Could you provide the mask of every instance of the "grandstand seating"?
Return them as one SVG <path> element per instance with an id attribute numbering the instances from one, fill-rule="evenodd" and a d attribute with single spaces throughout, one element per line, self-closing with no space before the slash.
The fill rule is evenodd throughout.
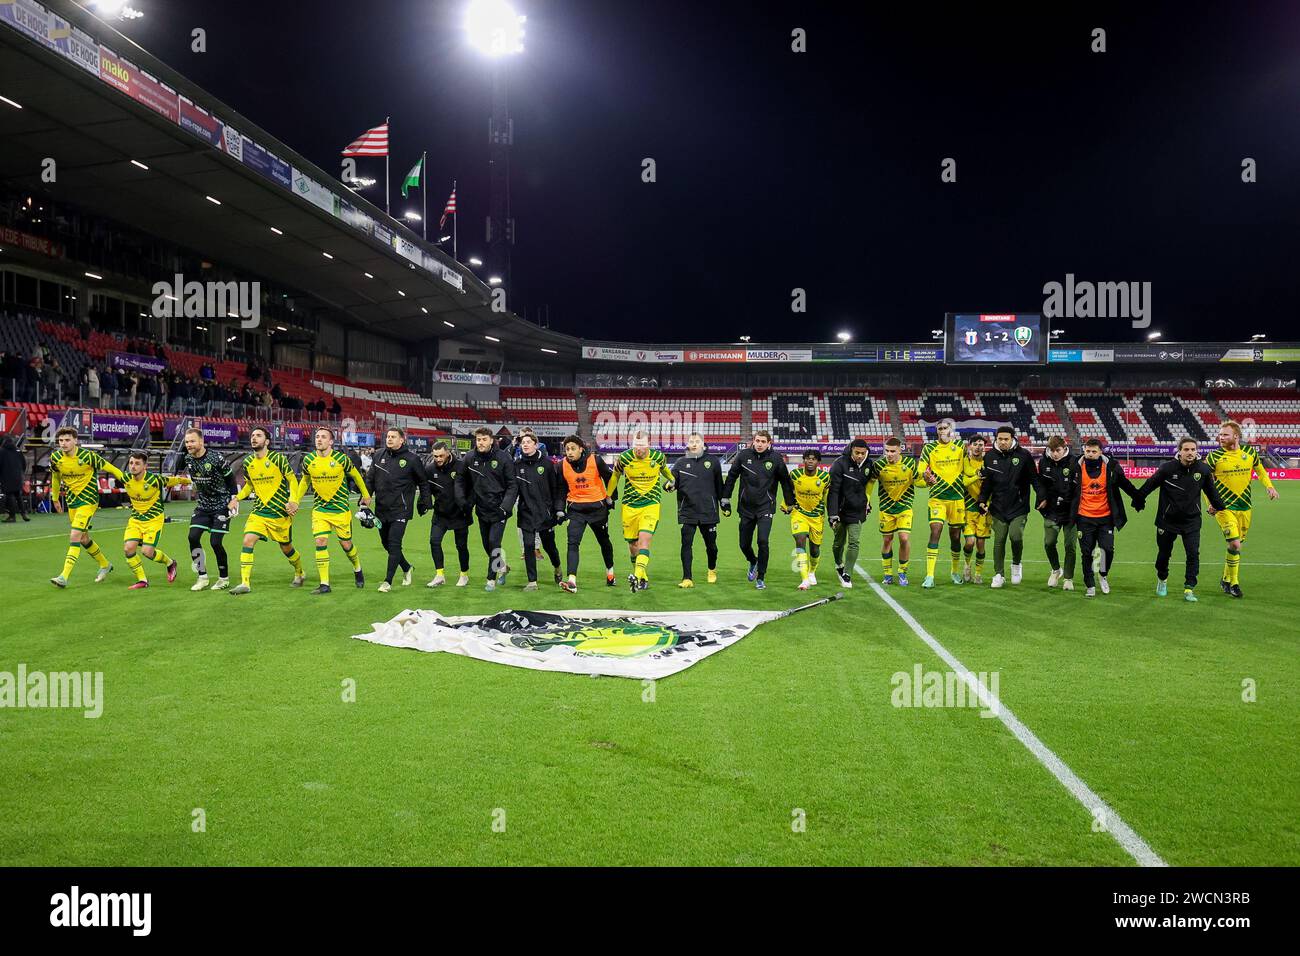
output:
<path id="1" fill-rule="evenodd" d="M 592 420 L 592 434 L 600 444 L 628 444 L 631 431 L 645 427 L 653 441 L 669 444 L 684 444 L 687 433 L 698 430 L 707 441 L 720 443 L 739 442 L 742 422 L 742 396 L 737 389 L 673 389 L 669 390 L 585 389 Z"/>
<path id="2" fill-rule="evenodd" d="M 936 390 L 896 392 L 904 438 L 911 442 L 921 441 L 927 436 L 924 424 L 948 417 L 954 419 L 960 428 L 968 422 L 1008 422 L 1016 429 L 1017 441 L 1032 446 L 1042 445 L 1053 435 L 1066 436 L 1067 430 L 1056 411 L 1051 393 L 1042 391 L 1020 392 L 1001 389 Z"/>
<path id="3" fill-rule="evenodd" d="M 1300 396 L 1294 391 L 1242 390 L 1216 390 L 1211 395 L 1230 417 L 1243 425 L 1243 438 L 1248 442 L 1300 444 Z"/>
<path id="4" fill-rule="evenodd" d="M 761 389 L 753 392 L 753 424 L 756 429 L 766 427 L 777 441 L 826 443 L 847 441 L 860 436 L 876 442 L 893 433 L 886 393 L 865 390 Z"/>
<path id="5" fill-rule="evenodd" d="M 1109 442 L 1148 444 L 1172 442 L 1187 436 L 1207 442 L 1218 419 L 1210 404 L 1196 390 L 1162 390 L 1111 392 L 1097 391 L 1072 391 L 1065 397 L 1065 405 L 1082 438 L 1097 437 Z"/>
<path id="6" fill-rule="evenodd" d="M 502 387 L 500 391 L 503 407 L 507 417 L 521 426 L 530 426 L 537 430 L 575 432 L 578 428 L 578 417 L 576 399 L 573 391 L 566 389 L 535 389 Z"/>

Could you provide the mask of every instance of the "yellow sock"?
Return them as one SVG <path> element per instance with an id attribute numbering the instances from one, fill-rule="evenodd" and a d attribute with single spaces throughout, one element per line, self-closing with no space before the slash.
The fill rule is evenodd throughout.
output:
<path id="1" fill-rule="evenodd" d="M 444 576 L 444 568 L 439 567 L 435 569 L 435 576 Z"/>
<path id="2" fill-rule="evenodd" d="M 638 551 L 635 561 L 635 574 L 640 579 L 646 579 L 648 576 L 648 568 L 650 557 L 650 551 L 643 549 Z"/>
<path id="3" fill-rule="evenodd" d="M 975 558 L 974 568 L 976 573 L 982 573 L 982 569 L 985 561 L 985 556 L 982 554 L 978 554 Z"/>
<path id="4" fill-rule="evenodd" d="M 155 554 L 152 560 L 164 566 L 171 564 L 171 559 L 165 552 L 160 549 L 155 549 Z"/>
<path id="5" fill-rule="evenodd" d="M 898 567 L 899 573 L 904 574 L 908 573 L 909 561 L 901 561 Z"/>
<path id="6" fill-rule="evenodd" d="M 882 554 L 881 560 L 882 566 L 882 573 L 887 576 L 892 575 L 893 563 L 893 557 L 892 552 L 888 554 Z"/>
<path id="7" fill-rule="evenodd" d="M 1228 551 L 1225 566 L 1225 579 L 1230 584 L 1239 584 L 1239 569 L 1241 557 L 1240 552 Z"/>
<path id="8" fill-rule="evenodd" d="M 248 547 L 242 547 L 240 555 L 240 565 L 241 583 L 245 586 L 250 586 L 254 559 L 253 549 Z"/>
<path id="9" fill-rule="evenodd" d="M 938 551 L 938 547 L 928 547 L 926 555 L 926 573 L 927 577 L 933 577 L 937 563 Z"/>
<path id="10" fill-rule="evenodd" d="M 65 561 L 61 575 L 65 580 L 69 578 L 75 565 L 79 558 L 82 548 L 80 544 L 75 544 L 68 547 L 65 558 Z"/>
<path id="11" fill-rule="evenodd" d="M 801 578 L 806 578 L 809 573 L 809 561 L 807 553 L 802 549 L 796 549 L 796 565 L 798 573 Z"/>
<path id="12" fill-rule="evenodd" d="M 330 582 L 330 560 L 329 551 L 327 546 L 317 546 L 315 556 L 316 567 L 320 584 L 328 586 Z"/>
<path id="13" fill-rule="evenodd" d="M 104 555 L 101 549 L 96 542 L 92 541 L 83 547 L 86 551 L 97 563 L 102 568 L 108 567 L 110 562 Z"/>
<path id="14" fill-rule="evenodd" d="M 360 559 L 358 547 L 353 543 L 351 548 L 344 551 L 354 570 L 360 570 Z"/>
<path id="15" fill-rule="evenodd" d="M 136 554 L 128 555 L 126 560 L 129 568 L 131 569 L 138 581 L 145 581 L 147 580 L 142 561 L 138 552 Z"/>
<path id="16" fill-rule="evenodd" d="M 810 554 L 809 557 L 809 573 L 814 575 L 819 565 L 820 559 L 820 554 L 814 556 Z"/>
<path id="17" fill-rule="evenodd" d="M 296 576 L 303 576 L 303 568 L 300 554 L 295 547 L 290 553 L 286 555 L 287 560 L 291 563 Z"/>

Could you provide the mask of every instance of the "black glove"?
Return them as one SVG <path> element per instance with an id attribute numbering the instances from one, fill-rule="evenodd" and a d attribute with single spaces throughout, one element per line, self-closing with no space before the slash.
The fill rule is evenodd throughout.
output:
<path id="1" fill-rule="evenodd" d="M 1145 508 L 1145 499 L 1141 497 L 1134 497 L 1132 503 L 1135 511 L 1140 512 Z"/>
<path id="2" fill-rule="evenodd" d="M 830 524 L 833 529 L 838 528 L 841 520 L 839 516 L 832 516 L 830 519 Z"/>
<path id="3" fill-rule="evenodd" d="M 417 511 L 418 515 L 423 516 L 430 510 L 431 504 L 430 499 L 421 497 L 417 503 Z"/>
<path id="4" fill-rule="evenodd" d="M 722 499 L 720 502 L 721 511 L 724 517 L 730 517 L 732 510 L 730 499 Z"/>

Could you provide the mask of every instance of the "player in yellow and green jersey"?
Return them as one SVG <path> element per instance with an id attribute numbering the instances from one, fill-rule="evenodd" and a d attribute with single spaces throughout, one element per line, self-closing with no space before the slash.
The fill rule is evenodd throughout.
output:
<path id="1" fill-rule="evenodd" d="M 1243 444 L 1241 427 L 1236 421 L 1226 421 L 1221 424 L 1217 437 L 1221 447 L 1207 454 L 1206 461 L 1214 475 L 1215 488 L 1227 507 L 1215 513 L 1215 518 L 1227 541 L 1227 553 L 1221 586 L 1225 594 L 1238 598 L 1243 596 L 1239 582 L 1239 570 L 1242 548 L 1250 527 L 1252 514 L 1251 487 L 1252 471 L 1256 474 L 1271 500 L 1276 500 L 1279 496 L 1256 449 L 1252 446 Z"/>
<path id="2" fill-rule="evenodd" d="M 101 471 L 124 482 L 125 478 L 122 472 L 94 451 L 80 448 L 76 429 L 64 427 L 56 432 L 57 449 L 50 456 L 50 497 L 56 511 L 61 512 L 66 508 L 71 524 L 68 547 L 62 571 L 50 581 L 57 587 L 64 588 L 82 551 L 90 555 L 100 567 L 94 582 L 101 583 L 114 568 L 90 536 L 91 523 L 99 505 L 98 475 Z"/>
<path id="3" fill-rule="evenodd" d="M 908 586 L 907 574 L 910 557 L 910 533 L 912 528 L 915 487 L 922 482 L 922 471 L 918 460 L 903 453 L 903 443 L 898 437 L 892 436 L 884 442 L 884 457 L 873 462 L 867 485 L 868 496 L 872 482 L 879 485 L 878 500 L 879 529 L 882 535 L 882 560 L 883 583 L 889 585 L 894 583 L 893 555 L 893 539 L 897 534 L 899 544 L 897 581 L 900 586 Z"/>
<path id="4" fill-rule="evenodd" d="M 267 430 L 259 426 L 250 431 L 252 453 L 243 460 L 244 484 L 237 496 L 237 502 L 255 494 L 258 503 L 246 521 L 240 560 L 241 584 L 230 590 L 229 594 L 245 594 L 251 592 L 251 577 L 254 559 L 254 546 L 260 540 L 274 540 L 293 567 L 294 573 L 291 586 L 297 588 L 302 586 L 305 580 L 300 555 L 292 543 L 292 519 L 298 508 L 297 480 L 285 454 L 270 450 L 270 439 Z"/>
<path id="5" fill-rule="evenodd" d="M 963 464 L 963 485 L 965 514 L 964 537 L 964 566 L 962 577 L 964 581 L 981 584 L 986 551 L 986 542 L 992 535 L 991 515 L 978 509 L 978 500 L 983 478 L 983 462 L 987 445 L 985 436 L 975 435 L 966 441 L 967 454 Z"/>
<path id="6" fill-rule="evenodd" d="M 624 480 L 622 512 L 624 538 L 628 545 L 634 572 L 628 576 L 629 587 L 634 592 L 648 588 L 648 571 L 651 543 L 660 518 L 662 493 L 674 489 L 673 476 L 662 451 L 650 448 L 648 432 L 640 429 L 632 435 L 632 447 L 619 455 L 607 483 L 607 496 L 613 497 L 621 475 Z"/>
<path id="7" fill-rule="evenodd" d="M 131 509 L 131 514 L 124 533 L 124 551 L 128 564 L 137 579 L 127 588 L 132 590 L 145 589 L 149 584 L 140 555 L 165 567 L 168 583 L 174 582 L 177 574 L 177 562 L 166 554 L 159 545 L 165 522 L 162 494 L 166 489 L 189 483 L 189 477 L 165 477 L 147 470 L 147 452 L 135 451 L 128 456 L 128 477 L 125 483 Z"/>
<path id="8" fill-rule="evenodd" d="M 314 492 L 315 502 L 312 513 L 312 533 L 315 539 L 316 565 L 320 583 L 312 594 L 326 594 L 331 592 L 328 543 L 331 532 L 337 538 L 353 568 L 356 587 L 364 588 L 364 578 L 358 550 L 352 538 L 352 516 L 347 480 L 351 479 L 359 492 L 361 505 L 370 505 L 370 494 L 358 469 L 347 455 L 333 448 L 334 434 L 329 427 L 318 427 L 314 435 L 315 451 L 306 453 L 302 462 L 302 477 L 293 500 L 300 501 L 310 485 Z"/>
<path id="9" fill-rule="evenodd" d="M 948 524 L 950 541 L 952 581 L 961 584 L 961 576 L 963 532 L 966 521 L 963 473 L 966 456 L 965 444 L 956 432 L 955 422 L 950 418 L 944 418 L 936 426 L 937 440 L 928 442 L 923 447 L 920 458 L 925 482 L 929 487 L 928 505 L 930 526 L 930 535 L 927 550 L 927 568 L 923 588 L 934 588 L 934 577 L 938 553 L 938 547 L 944 523 Z"/>
<path id="10" fill-rule="evenodd" d="M 802 578 L 798 590 L 807 590 L 817 584 L 815 574 L 820 557 L 830 480 L 829 473 L 821 469 L 821 453 L 815 449 L 807 449 L 802 456 L 803 467 L 791 473 L 795 501 L 793 505 L 783 505 L 782 510 L 791 516 L 791 530 L 795 543 L 796 568 Z"/>

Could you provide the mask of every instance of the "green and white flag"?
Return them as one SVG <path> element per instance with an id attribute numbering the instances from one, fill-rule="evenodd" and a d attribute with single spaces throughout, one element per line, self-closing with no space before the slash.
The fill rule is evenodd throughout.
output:
<path id="1" fill-rule="evenodd" d="M 759 625 L 843 597 L 841 593 L 797 609 L 772 611 L 725 610 L 684 612 L 630 613 L 625 610 L 520 611 L 511 609 L 489 616 L 442 617 L 432 610 L 406 610 L 387 622 L 373 625 L 373 633 L 353 637 L 374 643 L 429 652 L 447 652 L 537 670 L 654 680 L 674 674 L 739 641 Z"/>
<path id="2" fill-rule="evenodd" d="M 423 170 L 424 157 L 422 157 L 408 173 L 401 186 L 401 195 L 405 198 L 408 194 L 408 187 L 421 188 L 421 178 Z"/>

